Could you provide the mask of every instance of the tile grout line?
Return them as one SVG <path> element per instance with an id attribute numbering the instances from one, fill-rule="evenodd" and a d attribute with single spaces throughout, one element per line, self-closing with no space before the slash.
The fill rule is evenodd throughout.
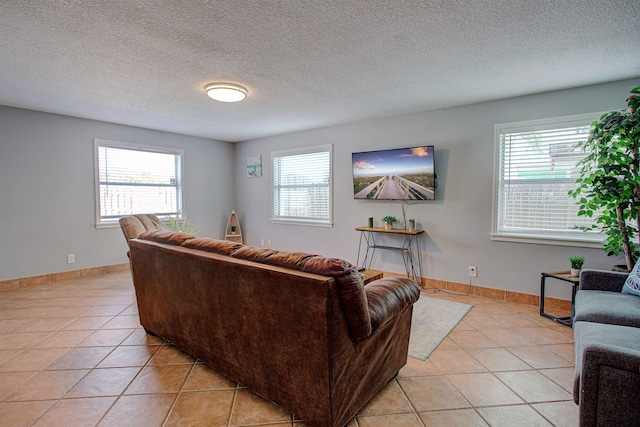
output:
<path id="1" fill-rule="evenodd" d="M 126 391 L 131 385 L 138 377 L 142 371 L 148 364 L 152 358 L 157 352 L 161 346 L 160 345 L 143 366 L 139 367 L 140 368 L 136 374 L 122 390 L 119 395 L 115 396 L 115 399 L 111 406 L 104 413 L 96 424 L 99 425 L 120 400 L 124 396 Z M 108 354 L 110 355 L 126 341 L 138 328 L 134 328 L 125 338 L 121 340 L 119 344 L 115 346 L 113 350 Z M 94 368 L 94 369 L 111 369 L 109 368 L 98 368 L 98 365 L 104 361 L 108 356 L 107 354 Z M 170 412 L 170 410 L 167 414 L 167 417 Z M 138 368 L 138 366 L 133 367 Z"/>
<path id="2" fill-rule="evenodd" d="M 231 424 L 233 412 L 235 408 L 237 395 L 240 385 L 237 381 L 236 383 L 236 387 L 234 388 L 234 392 L 231 405 L 230 406 L 227 424 L 227 427 L 229 427 L 233 424 Z"/>
<path id="3" fill-rule="evenodd" d="M 198 360 L 194 358 L 194 360 L 190 367 L 189 371 L 185 377 L 183 382 L 174 399 L 163 421 L 162 426 L 166 426 L 181 394 L 188 379 L 193 371 L 196 364 Z M 154 354 L 155 355 L 151 356 L 148 362 L 150 362 L 153 358 L 167 342 L 165 339 L 162 344 Z"/>
<path id="4" fill-rule="evenodd" d="M 426 427 L 419 414 L 415 406 L 411 400 L 409 398 L 406 393 L 404 389 L 398 380 L 396 375 L 393 379 L 398 385 L 404 397 L 409 404 L 413 411 L 420 424 L 422 427 Z"/>
<path id="5" fill-rule="evenodd" d="M 134 333 L 135 329 L 126 337 L 108 353 L 97 363 L 95 364 L 93 368 L 89 369 L 87 374 L 84 376 L 69 389 L 62 398 L 58 399 L 58 401 L 63 401 L 65 396 L 72 390 L 82 381 L 86 378 L 93 372 L 98 369 L 104 369 L 102 368 L 98 368 L 99 364 L 109 357 L 110 355 L 114 353 L 117 348 L 132 334 Z M 95 398 L 110 397 L 114 397 L 114 400 L 107 410 L 104 412 L 96 424 L 97 425 L 101 423 L 112 408 L 116 405 L 120 398 L 133 380 L 129 383 L 118 396 L 100 396 L 82 397 L 78 399 Z M 53 405 L 53 406 L 43 413 L 41 417 L 38 420 L 45 416 L 56 404 Z M 82 340 L 75 345 L 69 349 L 69 351 L 74 348 L 93 348 L 91 347 L 76 347 Z M 105 330 L 100 328 L 93 331 Z M 68 351 L 61 355 L 61 357 L 68 353 Z M 68 398 L 69 401 L 75 398 Z M 89 335 L 90 337 L 93 333 Z"/>

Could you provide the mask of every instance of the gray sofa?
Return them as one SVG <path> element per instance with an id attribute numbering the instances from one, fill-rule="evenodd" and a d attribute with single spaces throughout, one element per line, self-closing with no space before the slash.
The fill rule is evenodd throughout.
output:
<path id="1" fill-rule="evenodd" d="M 640 397 L 640 297 L 621 293 L 622 288 L 628 274 L 601 270 L 582 270 L 580 277 L 580 284 L 575 301 L 575 315 L 573 320 L 576 368 L 573 393 L 575 402 L 580 405 L 579 414 L 580 426 L 640 426 L 640 405 L 637 401 Z"/>

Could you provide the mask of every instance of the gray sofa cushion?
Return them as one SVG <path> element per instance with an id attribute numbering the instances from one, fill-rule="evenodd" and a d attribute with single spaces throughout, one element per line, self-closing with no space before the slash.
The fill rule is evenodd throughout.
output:
<path id="1" fill-rule="evenodd" d="M 576 295 L 574 322 L 582 321 L 604 323 L 608 324 L 625 326 L 640 327 L 640 297 L 616 292 L 593 290 L 579 290 Z"/>
<path id="2" fill-rule="evenodd" d="M 637 346 L 640 341 L 640 329 L 631 327 L 587 322 L 575 322 L 574 326 L 575 356 L 574 402 L 581 403 L 581 425 L 609 425 L 614 426 L 629 425 L 629 419 L 635 420 L 633 425 L 637 425 L 640 414 L 640 405 L 635 404 L 640 393 L 640 374 L 638 370 L 640 359 L 640 351 Z M 581 381 L 586 389 L 581 393 Z"/>

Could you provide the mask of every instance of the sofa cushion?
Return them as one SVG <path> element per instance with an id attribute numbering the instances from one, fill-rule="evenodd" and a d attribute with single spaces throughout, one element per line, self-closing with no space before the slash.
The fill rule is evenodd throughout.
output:
<path id="1" fill-rule="evenodd" d="M 193 238 L 183 242 L 182 246 L 189 248 L 196 249 L 228 256 L 245 245 L 239 243 L 230 241 L 207 238 Z"/>
<path id="2" fill-rule="evenodd" d="M 588 322 L 574 322 L 574 328 L 575 362 L 574 387 L 574 399 L 575 403 L 579 404 L 580 388 L 580 375 L 588 375 L 593 373 L 582 372 L 584 363 L 583 356 L 586 348 L 596 346 L 610 349 L 613 357 L 613 351 L 623 354 L 628 351 L 637 352 L 640 339 L 640 329 L 632 327 L 623 327 L 616 325 L 612 325 Z"/>
<path id="3" fill-rule="evenodd" d="M 363 276 L 354 267 L 342 275 L 333 277 L 337 282 L 341 305 L 343 309 L 351 336 L 354 341 L 358 341 L 370 336 L 373 331 L 367 299 L 364 290 Z"/>
<path id="4" fill-rule="evenodd" d="M 142 233 L 146 231 L 144 224 L 137 218 L 133 216 L 127 216 L 119 219 L 119 223 L 124 234 L 128 244 L 130 239 L 136 238 Z"/>
<path id="5" fill-rule="evenodd" d="M 367 299 L 365 294 L 362 276 L 352 264 L 336 258 L 330 258 L 298 252 L 289 252 L 263 248 L 255 248 L 246 246 L 234 252 L 232 257 L 296 270 L 335 278 L 340 300 L 351 336 L 354 341 L 359 341 L 371 335 L 372 328 Z"/>
<path id="6" fill-rule="evenodd" d="M 182 244 L 187 240 L 195 238 L 195 236 L 190 234 L 180 232 L 158 229 L 150 230 L 143 233 L 138 236 L 138 239 L 144 240 L 155 241 L 155 242 L 169 244 L 178 246 Z"/>
<path id="7" fill-rule="evenodd" d="M 304 267 L 304 271 L 331 277 L 338 277 L 351 274 L 354 270 L 358 271 L 354 266 L 347 262 L 336 258 L 328 258 L 320 256 L 314 256 L 307 259 Z"/>
<path id="8" fill-rule="evenodd" d="M 574 322 L 583 321 L 593 322 L 626 326 L 640 327 L 640 299 L 634 296 L 616 292 L 593 290 L 579 290 L 576 295 Z"/>
<path id="9" fill-rule="evenodd" d="M 160 228 L 160 224 L 161 222 L 159 218 L 155 215 L 151 214 L 136 214 L 135 216 L 144 226 L 146 230 L 151 230 L 155 229 Z"/>
<path id="10" fill-rule="evenodd" d="M 367 299 L 364 289 L 363 275 L 354 266 L 347 262 L 336 258 L 327 258 L 319 256 L 314 256 L 306 260 L 305 266 L 303 271 L 333 277 L 336 281 L 341 302 L 352 338 L 356 341 L 369 337 L 373 331 Z"/>
<path id="11" fill-rule="evenodd" d="M 626 294 L 632 294 L 630 295 L 640 296 L 640 258 L 634 266 L 628 276 L 622 289 L 622 292 Z"/>
<path id="12" fill-rule="evenodd" d="M 243 246 L 232 253 L 231 255 L 235 258 L 243 259 L 264 264 L 282 267 L 299 271 L 304 271 L 305 261 L 309 258 L 315 256 L 299 252 L 290 252 L 282 251 L 266 248 L 257 248 L 249 246 Z"/>

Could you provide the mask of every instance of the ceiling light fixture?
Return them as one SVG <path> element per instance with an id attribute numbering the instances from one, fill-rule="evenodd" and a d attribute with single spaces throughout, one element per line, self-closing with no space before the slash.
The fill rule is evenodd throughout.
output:
<path id="1" fill-rule="evenodd" d="M 215 100 L 223 102 L 236 102 L 244 100 L 247 96 L 248 92 L 246 88 L 235 84 L 227 83 L 221 83 L 211 83 L 205 86 L 205 91 L 209 97 Z"/>

